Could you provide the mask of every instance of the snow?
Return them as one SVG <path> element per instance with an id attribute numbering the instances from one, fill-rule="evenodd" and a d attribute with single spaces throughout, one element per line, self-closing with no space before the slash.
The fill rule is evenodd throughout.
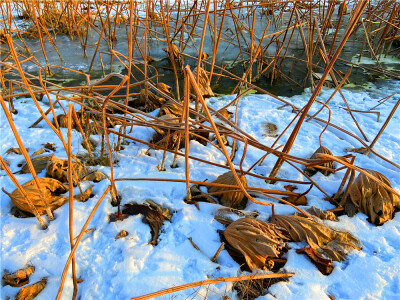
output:
<path id="1" fill-rule="evenodd" d="M 118 190 L 122 197 L 122 204 L 132 202 L 143 203 L 148 198 L 173 212 L 172 222 L 165 222 L 157 246 L 148 245 L 151 238 L 149 226 L 143 223 L 141 215 L 131 216 L 120 222 L 108 223 L 108 216 L 117 210 L 111 206 L 109 194 L 102 202 L 88 227 L 95 229 L 84 235 L 76 253 L 77 277 L 84 281 L 78 284 L 78 299 L 124 299 L 187 283 L 211 278 L 236 276 L 240 274 L 239 266 L 224 249 L 214 264 L 210 259 L 221 244 L 217 230 L 223 230 L 224 226 L 214 220 L 214 213 L 222 206 L 199 202 L 200 210 L 183 202 L 186 192 L 185 183 L 150 181 L 117 181 Z M 350 232 L 362 242 L 363 250 L 350 253 L 346 261 L 334 263 L 335 269 L 330 276 L 323 276 L 306 257 L 295 253 L 295 249 L 305 246 L 301 243 L 290 243 L 291 250 L 287 253 L 288 261 L 283 270 L 296 273 L 289 281 L 272 285 L 264 299 L 327 299 L 330 294 L 336 299 L 400 299 L 400 213 L 382 226 L 376 227 L 368 222 L 366 215 L 359 213 L 354 217 L 341 216 L 339 222 L 324 221 L 328 226 Z M 30 280 L 31 284 L 47 276 L 48 284 L 36 299 L 53 299 L 57 293 L 62 272 L 70 252 L 68 229 L 68 203 L 55 211 L 55 220 L 51 222 L 47 230 L 41 230 L 35 218 L 18 219 L 9 214 L 12 204 L 7 195 L 1 193 L 1 270 L 7 269 L 12 272 L 31 263 L 37 268 Z M 295 115 L 289 107 L 278 109 L 282 104 L 267 95 L 251 94 L 240 100 L 237 126 L 267 146 L 271 146 L 276 138 L 263 136 L 262 123 L 269 122 L 276 124 L 280 134 Z M 178 168 L 172 169 L 173 155 L 167 153 L 166 172 L 159 172 L 157 166 L 161 161 L 163 152 L 151 150 L 149 157 L 145 153 L 148 148 L 137 143 L 131 143 L 116 155 L 118 161 L 114 169 L 114 178 L 184 178 L 184 158 L 178 157 Z M 41 143 L 52 142 L 56 144 L 56 156 L 66 158 L 65 150 L 48 125 L 42 121 L 39 128 L 28 128 L 40 115 L 29 98 L 15 100 L 14 104 L 19 113 L 13 119 L 22 139 L 30 154 L 42 147 Z M 387 85 L 378 87 L 371 83 L 367 90 L 343 89 L 343 93 L 352 109 L 367 110 L 375 106 L 379 100 L 400 90 L 400 81 L 388 81 Z M 400 113 L 396 112 L 374 148 L 378 153 L 400 165 Z M 290 154 L 307 158 L 319 147 L 319 135 L 326 125 L 315 120 L 304 123 Z M 381 111 L 381 119 L 378 123 L 374 114 L 353 113 L 371 142 L 376 135 L 400 96 L 396 95 L 374 110 Z M 381 172 L 390 180 L 396 191 L 400 192 L 400 176 L 397 168 L 371 154 L 367 156 L 356 153 L 355 165 Z M 357 140 L 329 126 L 322 136 L 322 144 L 339 156 L 348 154 L 345 150 L 362 146 Z M 231 289 L 232 284 L 217 284 L 204 288 L 190 289 L 173 294 L 175 299 L 219 299 L 224 295 L 234 298 L 235 294 Z M 74 202 L 74 236 L 78 235 L 89 214 L 109 183 L 104 180 L 94 184 L 93 192 L 95 196 L 84 203 Z M 3 111 L 0 115 L 1 154 L 10 164 L 11 172 L 17 172 L 23 156 L 4 153 L 8 148 L 18 146 Z M 333 123 L 361 137 L 360 133 L 350 117 L 341 107 L 346 107 L 338 92 L 330 102 Z M 227 170 L 190 160 L 190 176 L 192 180 L 211 181 Z M 190 141 L 190 154 L 211 162 L 225 164 L 225 158 L 221 152 L 209 144 L 204 146 L 195 141 Z M 326 177 L 319 173 L 312 177 L 330 195 L 337 191 L 345 171 L 343 170 Z M 309 206 L 314 205 L 322 209 L 330 209 L 334 206 L 323 200 L 324 194 L 314 187 L 308 195 Z M 304 181 L 308 180 L 290 165 L 284 164 L 278 177 Z M 270 154 L 262 164 L 252 170 L 257 174 L 267 176 L 277 159 Z M 243 165 L 247 169 L 265 153 L 249 146 Z M 271 215 L 270 207 L 248 203 L 246 211 L 259 211 L 261 220 L 268 220 Z M 269 185 L 260 179 L 247 176 L 248 186 L 283 189 L 284 183 Z M 221 108 L 234 99 L 234 94 L 208 100 L 208 104 L 215 109 Z M 304 106 L 312 94 L 307 90 L 302 94 L 285 99 L 299 107 Z M 153 129 L 134 127 L 131 136 L 150 141 Z M 276 214 L 294 213 L 294 209 L 270 199 L 260 197 L 256 200 L 275 203 Z M 15 187 L 4 171 L 0 171 L 1 186 L 10 193 Z M 73 291 L 72 280 L 69 272 L 61 299 L 70 299 Z M 82 139 L 78 132 L 73 132 L 73 153 L 85 151 L 80 144 Z M 1 290 L 1 298 L 13 297 L 19 289 L 4 285 Z M 332 95 L 333 89 L 324 89 L 317 99 L 325 102 Z M 243 144 L 238 142 L 238 150 L 233 162 L 237 167 L 243 154 Z M 30 180 L 31 174 L 14 174 L 20 183 Z M 127 237 L 116 240 L 115 236 L 122 230 L 130 232 Z M 276 145 L 285 144 L 293 126 L 291 128 Z M 325 108 L 318 117 L 327 120 L 328 112 Z M 196 251 L 189 241 L 190 236 L 202 252 Z M 310 113 L 318 111 L 321 105 L 315 103 Z M 110 174 L 109 167 L 99 167 L 100 171 Z M 48 108 L 48 101 L 40 103 L 44 111 Z M 299 185 L 299 192 L 303 192 L 309 187 Z M 110 135 L 110 142 L 118 140 L 115 136 Z M 67 139 L 67 129 L 62 129 L 63 135 Z M 170 294 L 161 298 L 170 299 Z"/>

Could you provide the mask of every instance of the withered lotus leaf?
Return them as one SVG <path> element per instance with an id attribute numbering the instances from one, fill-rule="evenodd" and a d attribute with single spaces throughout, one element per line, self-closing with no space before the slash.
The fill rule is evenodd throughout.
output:
<path id="1" fill-rule="evenodd" d="M 333 155 L 331 151 L 327 148 L 323 146 L 320 146 L 313 154 L 311 157 L 311 159 L 318 159 L 318 154 L 324 154 Z M 312 175 L 319 171 L 320 172 L 324 175 L 327 176 L 331 174 L 332 172 L 333 171 L 311 167 L 307 167 L 306 169 L 310 175 Z M 319 166 L 331 169 L 333 170 L 334 168 L 334 162 L 332 161 L 328 161 L 330 162 L 323 163 L 319 165 L 317 166 Z"/>
<path id="2" fill-rule="evenodd" d="M 206 71 L 202 68 L 200 66 L 199 73 L 199 80 L 198 85 L 201 95 L 207 97 L 213 97 L 214 95 L 214 93 L 212 91 L 210 84 L 210 80 L 208 76 Z M 196 80 L 197 72 L 197 67 L 193 70 L 193 74 Z M 191 87 L 191 91 L 193 94 L 197 94 L 196 93 L 192 86 Z"/>
<path id="3" fill-rule="evenodd" d="M 162 105 L 166 103 L 166 101 L 164 98 L 160 97 L 159 97 L 152 92 L 148 90 L 142 89 L 140 92 L 140 104 L 144 105 L 146 109 L 146 110 L 151 111 L 161 107 Z"/>
<path id="4" fill-rule="evenodd" d="M 383 224 L 385 222 L 392 219 L 395 209 L 400 207 L 400 201 L 397 195 L 386 189 L 375 181 L 364 174 L 360 173 L 352 185 L 350 191 L 350 199 L 357 208 L 360 211 L 364 213 L 369 217 L 371 222 L 377 225 Z M 390 181 L 382 174 L 376 171 L 370 170 L 364 170 L 366 171 L 387 185 L 391 187 Z"/>
<path id="5" fill-rule="evenodd" d="M 67 200 L 67 198 L 59 195 L 68 191 L 68 188 L 59 181 L 55 179 L 51 178 L 38 178 L 40 183 L 42 192 L 49 208 L 53 211 L 63 205 Z M 38 211 L 41 216 L 46 213 L 44 204 L 41 199 L 40 193 L 38 189 L 34 180 L 31 180 L 22 185 L 22 187 L 25 191 L 29 199 Z M 23 196 L 18 189 L 15 189 L 10 195 L 11 200 L 16 207 L 21 210 L 29 213 L 34 214 L 30 207 Z"/>
<path id="6" fill-rule="evenodd" d="M 154 245 L 158 245 L 158 236 L 159 238 L 161 228 L 165 220 L 171 221 L 172 215 L 167 208 L 162 207 L 152 201 L 148 200 L 144 204 L 130 203 L 125 204 L 122 213 L 125 215 L 133 215 L 142 214 L 143 216 L 142 221 L 150 226 L 151 230 L 151 234 L 152 238 L 149 244 Z"/>
<path id="7" fill-rule="evenodd" d="M 278 257 L 287 239 L 274 224 L 270 224 L 251 218 L 243 218 L 231 223 L 224 231 L 224 236 L 230 246 L 239 251 L 245 258 L 247 264 L 251 270 L 257 269 L 258 268 L 263 269 L 265 265 L 267 257 Z"/>
<path id="8" fill-rule="evenodd" d="M 19 270 L 13 273 L 8 273 L 7 269 L 6 271 L 5 269 L 2 279 L 5 283 L 13 287 L 19 287 L 24 285 L 28 283 L 29 281 L 29 276 L 34 273 L 36 267 L 32 266 L 28 266 L 28 267 Z"/>
<path id="9" fill-rule="evenodd" d="M 309 213 L 309 214 L 318 218 L 322 220 L 338 221 L 337 217 L 336 216 L 333 212 L 329 211 L 325 211 L 320 209 L 313 205 L 313 206 L 305 210 Z M 303 214 L 297 213 L 295 214 L 302 217 L 306 217 Z"/>
<path id="10" fill-rule="evenodd" d="M 174 115 L 178 117 L 181 117 L 183 113 L 183 108 L 177 104 L 172 101 L 169 100 L 161 107 L 160 114 L 165 115 Z"/>
<path id="11" fill-rule="evenodd" d="M 72 163 L 76 176 L 72 173 L 73 183 L 75 186 L 80 181 L 93 181 L 97 182 L 107 178 L 105 174 L 97 170 L 92 170 L 86 167 L 79 162 L 74 162 Z M 68 182 L 68 161 L 58 158 L 54 155 L 52 155 L 49 160 L 46 169 L 47 175 L 53 178 L 57 179 L 62 182 Z"/>
<path id="12" fill-rule="evenodd" d="M 296 253 L 300 254 L 304 254 L 308 256 L 313 264 L 314 264 L 323 275 L 327 275 L 331 274 L 334 268 L 334 267 L 333 263 L 331 259 L 326 259 L 320 256 L 314 249 L 309 247 L 309 248 L 296 249 Z"/>
<path id="13" fill-rule="evenodd" d="M 164 93 L 169 96 L 173 98 L 172 89 L 172 87 L 164 83 L 160 82 L 156 85 L 156 86 L 158 90 L 162 91 Z M 163 96 L 161 95 L 160 95 L 161 97 Z"/>
<path id="14" fill-rule="evenodd" d="M 175 44 L 171 43 L 171 46 L 167 48 L 163 48 L 163 50 L 169 54 L 170 54 L 171 51 L 172 56 L 174 59 L 178 59 L 179 57 L 180 52 L 178 47 Z"/>
<path id="15" fill-rule="evenodd" d="M 86 190 L 79 194 L 73 196 L 76 201 L 82 202 L 86 202 L 90 197 L 92 192 L 93 186 L 88 187 Z"/>
<path id="16" fill-rule="evenodd" d="M 16 300 L 30 300 L 35 298 L 45 287 L 47 283 L 47 280 L 48 279 L 44 278 L 38 282 L 28 286 L 22 287 L 19 291 L 15 297 Z"/>
<path id="17" fill-rule="evenodd" d="M 226 187 L 214 186 L 208 186 L 208 193 L 220 193 L 218 194 L 214 194 L 214 196 L 218 197 L 222 205 L 233 208 L 242 209 L 246 205 L 247 199 L 244 202 L 245 194 L 241 191 L 234 191 L 230 192 L 230 190 L 238 190 L 239 188 Z M 231 171 L 228 171 L 217 178 L 213 183 L 223 184 L 228 185 L 237 185 L 236 179 Z M 247 187 L 247 181 L 245 176 L 238 174 L 240 180 L 244 187 Z"/>
<path id="18" fill-rule="evenodd" d="M 31 161 L 35 170 L 35 171 L 37 174 L 42 172 L 47 166 L 49 159 L 50 161 L 50 156 L 46 155 L 48 156 L 38 156 L 31 159 Z M 27 163 L 25 163 L 20 171 L 21 174 L 25 174 L 30 173 L 30 170 Z"/>
<path id="19" fill-rule="evenodd" d="M 345 255 L 352 249 L 361 250 L 361 243 L 353 236 L 349 233 L 335 230 L 325 225 L 321 224 L 309 219 L 294 215 L 275 215 L 271 218 L 271 222 L 285 229 L 289 237 L 295 242 L 306 241 L 311 247 L 315 249 L 318 254 L 335 261 L 341 261 L 345 260 Z"/>

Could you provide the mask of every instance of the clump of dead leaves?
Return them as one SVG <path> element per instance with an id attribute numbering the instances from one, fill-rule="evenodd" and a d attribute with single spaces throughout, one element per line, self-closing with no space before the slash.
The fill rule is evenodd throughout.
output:
<path id="1" fill-rule="evenodd" d="M 324 175 L 327 176 L 331 174 L 333 172 L 334 168 L 334 163 L 332 160 L 327 162 L 316 165 L 315 167 L 311 166 L 306 168 L 306 171 L 310 176 L 313 175 L 319 171 L 320 172 Z M 320 146 L 313 154 L 310 159 L 319 159 L 318 155 L 320 154 L 324 154 L 333 155 L 331 151 L 327 148 L 323 146 Z"/>
<path id="2" fill-rule="evenodd" d="M 233 208 L 242 209 L 247 205 L 247 199 L 242 191 L 230 191 L 240 189 L 239 187 L 237 188 L 218 186 L 208 186 L 208 193 L 213 193 L 214 196 L 218 197 L 221 204 L 225 206 Z M 236 179 L 231 171 L 228 171 L 217 178 L 213 183 L 221 184 L 226 185 L 237 185 Z M 247 181 L 245 175 L 241 174 L 237 174 L 243 186 L 247 188 Z"/>
<path id="3" fill-rule="evenodd" d="M 271 269 L 274 265 L 273 260 L 266 260 L 269 258 L 275 258 L 280 256 L 282 250 L 286 245 L 285 243 L 288 239 L 275 224 L 270 224 L 251 218 L 243 218 L 231 223 L 224 231 L 224 236 L 229 245 L 244 256 L 246 262 L 251 271 L 258 268 L 263 269 Z"/>
<path id="4" fill-rule="evenodd" d="M 198 85 L 200 92 L 203 97 L 211 97 L 215 96 L 215 95 L 212 90 L 210 84 L 210 80 L 208 76 L 206 71 L 203 68 L 199 67 L 199 76 Z M 197 73 L 197 67 L 193 70 L 193 74 L 195 77 L 196 80 Z M 191 92 L 194 94 L 196 94 L 195 90 L 191 85 Z"/>
<path id="5" fill-rule="evenodd" d="M 376 171 L 370 170 L 364 170 L 377 179 L 375 180 L 362 173 L 361 172 L 351 186 L 349 194 L 350 197 L 347 197 L 345 207 L 348 215 L 353 216 L 358 211 L 365 213 L 373 224 L 380 225 L 393 218 L 396 209 L 400 208 L 400 201 L 398 196 L 381 185 L 378 182 L 384 183 L 390 187 L 392 187 L 390 181 L 382 174 Z"/>

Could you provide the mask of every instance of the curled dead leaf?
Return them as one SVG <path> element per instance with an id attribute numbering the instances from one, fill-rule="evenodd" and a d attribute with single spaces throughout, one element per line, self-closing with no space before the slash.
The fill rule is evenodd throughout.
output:
<path id="1" fill-rule="evenodd" d="M 152 201 L 148 200 L 143 204 L 129 203 L 124 205 L 122 213 L 128 215 L 133 215 L 142 214 L 143 216 L 142 221 L 150 226 L 151 230 L 151 234 L 152 238 L 149 244 L 154 245 L 158 245 L 158 236 L 159 238 L 161 228 L 165 220 L 170 221 L 172 216 L 168 209 L 160 206 Z"/>
<path id="2" fill-rule="evenodd" d="M 350 198 L 346 202 L 351 201 L 359 210 L 367 215 L 372 223 L 379 225 L 393 218 L 394 212 L 396 208 L 400 208 L 400 200 L 398 196 L 384 188 L 375 181 L 362 173 L 360 173 L 350 188 Z M 390 181 L 382 174 L 376 171 L 370 170 L 364 170 L 366 171 L 387 185 L 392 187 Z"/>
<path id="3" fill-rule="evenodd" d="M 322 257 L 312 248 L 301 248 L 303 249 L 298 249 L 297 248 L 296 253 L 300 254 L 304 254 L 308 256 L 313 264 L 314 264 L 323 275 L 327 275 L 331 274 L 334 268 L 334 267 L 333 263 L 331 259 L 326 259 Z"/>
<path id="4" fill-rule="evenodd" d="M 22 287 L 19 291 L 15 297 L 16 300 L 30 300 L 35 298 L 45 287 L 47 283 L 47 280 L 48 279 L 44 278 L 38 282 L 28 286 Z"/>
<path id="5" fill-rule="evenodd" d="M 168 85 L 164 83 L 160 82 L 156 85 L 157 89 L 158 89 L 169 96 L 173 98 L 172 89 L 173 88 Z M 160 96 L 162 97 L 161 93 Z"/>
<path id="6" fill-rule="evenodd" d="M 275 215 L 271 218 L 271 222 L 285 229 L 289 237 L 296 242 L 305 241 L 321 255 L 336 261 L 343 261 L 348 251 L 352 249 L 361 250 L 361 243 L 353 236 L 349 233 L 335 230 L 325 225 L 318 223 L 313 220 L 307 219 L 299 216 L 291 215 Z"/>
<path id="7" fill-rule="evenodd" d="M 203 97 L 211 97 L 215 96 L 211 89 L 210 82 L 210 80 L 208 76 L 206 71 L 202 68 L 200 66 L 199 73 L 199 80 L 198 85 L 200 92 Z M 196 79 L 197 73 L 197 66 L 193 71 L 193 73 Z M 191 91 L 193 94 L 197 94 L 196 93 L 193 87 L 191 85 Z"/>
<path id="8" fill-rule="evenodd" d="M 231 223 L 224 231 L 224 236 L 229 245 L 241 253 L 244 257 L 248 266 L 252 270 L 259 268 L 261 269 L 265 268 L 266 260 L 269 257 L 278 257 L 285 246 L 285 240 L 288 240 L 281 232 L 278 227 L 273 224 L 269 224 L 252 218 L 243 218 Z"/>
<path id="9" fill-rule="evenodd" d="M 162 108 L 161 106 L 160 114 L 163 115 L 174 115 L 178 117 L 181 117 L 183 113 L 183 108 L 177 104 L 170 100 L 163 104 Z"/>
<path id="10" fill-rule="evenodd" d="M 68 191 L 68 188 L 59 181 L 55 179 L 49 178 L 38 178 L 41 186 L 41 190 L 48 205 L 51 210 L 52 211 L 58 208 L 64 204 L 68 199 L 59 195 Z M 28 198 L 37 209 L 40 215 L 42 215 L 46 213 L 44 205 L 41 199 L 40 193 L 38 189 L 34 180 L 32 180 L 23 184 L 22 187 L 27 194 Z M 21 210 L 29 213 L 34 214 L 31 210 L 23 195 L 22 195 L 18 189 L 16 189 L 9 195 L 13 203 L 17 208 Z"/>
<path id="11" fill-rule="evenodd" d="M 152 111 L 160 107 L 167 102 L 165 101 L 168 101 L 161 97 L 159 97 L 152 92 L 148 90 L 147 93 L 145 89 L 142 89 L 140 92 L 140 104 L 145 106 L 145 109 L 148 111 Z"/>
<path id="12" fill-rule="evenodd" d="M 36 267 L 32 266 L 28 266 L 28 267 L 19 270 L 13 273 L 8 273 L 7 269 L 6 271 L 5 269 L 2 279 L 5 283 L 13 287 L 19 287 L 29 283 L 29 276 L 34 273 Z"/>
<path id="13" fill-rule="evenodd" d="M 74 194 L 74 199 L 77 201 L 81 202 L 85 202 L 91 197 L 92 193 L 93 186 L 88 187 L 86 190 L 79 194 L 75 195 Z"/>
<path id="14" fill-rule="evenodd" d="M 42 172 L 47 166 L 49 159 L 50 161 L 50 156 L 46 155 L 48 156 L 41 156 L 35 157 L 32 159 L 31 160 L 32 163 L 36 173 L 38 174 Z M 21 174 L 26 174 L 31 172 L 27 163 L 25 163 L 20 171 Z"/>
<path id="15" fill-rule="evenodd" d="M 9 154 L 13 153 L 18 155 L 22 155 L 22 150 L 19 148 L 11 147 L 13 148 L 9 148 L 6 152 L 6 154 Z M 26 149 L 27 151 L 30 149 Z"/>
<path id="16" fill-rule="evenodd" d="M 218 193 L 213 195 L 218 197 L 222 205 L 233 208 L 242 209 L 246 206 L 247 202 L 247 198 L 245 198 L 245 194 L 241 191 L 230 192 L 230 190 L 236 190 L 240 188 L 223 187 L 217 186 L 208 186 L 208 193 Z M 233 174 L 230 170 L 217 178 L 213 183 L 223 184 L 228 185 L 238 185 Z M 238 174 L 240 180 L 244 187 L 247 187 L 247 181 L 245 176 Z"/>
<path id="17" fill-rule="evenodd" d="M 172 54 L 172 56 L 174 59 L 178 59 L 179 57 L 180 52 L 178 47 L 175 44 L 171 43 L 171 46 L 167 48 L 162 48 L 162 50 L 164 50 L 168 55 Z"/>
<path id="18" fill-rule="evenodd" d="M 315 167 L 306 167 L 307 172 L 310 176 L 313 175 L 319 171 L 320 172 L 324 175 L 327 176 L 331 174 L 335 167 L 334 168 L 334 163 L 333 161 L 329 161 L 318 165 Z M 331 151 L 327 148 L 323 146 L 320 146 L 313 154 L 310 159 L 319 159 L 318 154 L 324 154 L 333 155 Z M 321 169 L 316 167 L 319 166 L 328 169 Z"/>
<path id="19" fill-rule="evenodd" d="M 91 181 L 98 182 L 104 179 L 109 178 L 105 174 L 97 170 L 92 170 L 86 167 L 79 162 L 74 162 L 72 163 L 76 176 L 73 175 L 73 184 L 76 185 L 80 181 Z M 62 182 L 68 182 L 68 161 L 58 158 L 54 155 L 52 155 L 49 160 L 46 169 L 47 175 L 53 178 L 57 179 Z"/>
<path id="20" fill-rule="evenodd" d="M 116 235 L 115 239 L 118 239 L 128 236 L 129 234 L 127 231 L 123 230 L 121 231 Z"/>

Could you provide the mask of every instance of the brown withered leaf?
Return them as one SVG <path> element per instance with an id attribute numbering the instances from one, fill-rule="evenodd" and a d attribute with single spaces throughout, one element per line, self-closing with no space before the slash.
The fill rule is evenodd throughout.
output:
<path id="1" fill-rule="evenodd" d="M 10 154 L 13 153 L 18 155 L 22 155 L 22 150 L 19 148 L 15 148 L 15 147 L 13 148 L 9 148 L 6 152 L 6 154 Z M 27 148 L 26 150 L 28 151 L 29 149 Z"/>
<path id="2" fill-rule="evenodd" d="M 215 95 L 214 94 L 211 89 L 210 82 L 210 80 L 208 76 L 206 71 L 202 68 L 200 66 L 199 73 L 199 80 L 198 85 L 201 95 L 205 97 L 212 97 Z M 197 73 L 197 67 L 193 70 L 193 74 L 196 79 Z M 193 94 L 197 94 L 196 93 L 193 87 L 191 85 L 191 91 Z"/>
<path id="3" fill-rule="evenodd" d="M 158 21 L 159 19 L 158 14 L 156 12 L 152 11 L 151 10 L 148 14 L 148 15 L 150 19 L 150 20 L 154 21 Z"/>
<path id="4" fill-rule="evenodd" d="M 32 158 L 36 156 L 40 155 L 47 152 L 44 148 L 42 148 L 38 150 L 33 153 L 30 157 Z"/>
<path id="5" fill-rule="evenodd" d="M 146 89 L 142 89 L 140 92 L 140 104 L 145 106 L 146 111 L 152 111 L 160 107 L 167 102 L 167 100 L 161 97 L 159 97 L 149 90 L 146 93 Z"/>
<path id="6" fill-rule="evenodd" d="M 217 186 L 208 186 L 207 188 L 209 193 L 224 192 L 219 194 L 214 194 L 214 196 L 219 198 L 221 204 L 225 206 L 233 208 L 242 209 L 246 206 L 247 202 L 247 198 L 245 198 L 245 194 L 241 191 L 229 192 L 229 190 L 236 190 L 240 188 L 223 187 Z M 223 184 L 230 185 L 238 185 L 233 174 L 230 170 L 217 178 L 213 183 Z M 240 180 L 244 187 L 247 187 L 247 181 L 244 175 L 237 174 Z"/>
<path id="7" fill-rule="evenodd" d="M 266 122 L 262 124 L 262 128 L 264 132 L 263 136 L 270 137 L 277 137 L 278 135 L 278 128 L 276 124 L 270 122 Z"/>
<path id="8" fill-rule="evenodd" d="M 164 83 L 160 82 L 156 84 L 157 89 L 158 89 L 169 96 L 173 98 L 174 98 L 172 92 L 172 87 L 171 87 L 168 85 Z M 160 96 L 162 97 L 161 93 Z"/>
<path id="9" fill-rule="evenodd" d="M 36 173 L 38 174 L 42 172 L 47 166 L 49 159 L 50 161 L 50 156 L 46 155 L 48 156 L 40 156 L 32 158 L 31 161 L 35 170 Z M 30 173 L 30 170 L 27 163 L 25 163 L 20 171 L 21 174 L 25 174 Z"/>
<path id="10" fill-rule="evenodd" d="M 307 211 L 311 215 L 315 216 L 321 219 L 322 220 L 338 221 L 337 216 L 333 213 L 334 212 L 321 210 L 321 209 L 314 206 L 311 207 L 307 209 Z"/>
<path id="11" fill-rule="evenodd" d="M 163 50 L 169 55 L 171 51 L 173 59 L 178 59 L 179 57 L 180 52 L 178 47 L 175 44 L 171 43 L 171 47 L 166 48 L 162 48 L 162 50 Z"/>
<path id="12" fill-rule="evenodd" d="M 84 165 L 79 162 L 74 162 L 72 163 L 76 176 L 73 175 L 73 184 L 76 185 L 80 181 L 91 181 L 98 182 L 104 179 L 109 178 L 105 174 L 97 170 L 93 170 L 84 166 Z M 53 178 L 57 179 L 62 182 L 68 182 L 68 161 L 58 158 L 54 155 L 52 155 L 49 160 L 46 169 L 47 175 Z"/>
<path id="13" fill-rule="evenodd" d="M 52 151 L 55 151 L 57 147 L 56 147 L 54 143 L 49 143 L 49 142 L 45 144 L 41 144 L 44 145 L 44 148 Z"/>
<path id="14" fill-rule="evenodd" d="M 296 253 L 300 254 L 304 254 L 308 256 L 313 264 L 314 264 L 323 275 L 327 275 L 331 274 L 334 268 L 333 261 L 330 259 L 326 259 L 320 256 L 314 249 L 309 247 L 309 248 L 296 249 Z"/>
<path id="15" fill-rule="evenodd" d="M 306 167 L 306 171 L 309 175 L 313 175 L 319 171 L 320 172 L 324 175 L 327 176 L 331 174 L 332 172 L 333 171 L 323 169 L 319 169 L 314 167 Z M 311 159 L 318 159 L 318 154 L 324 154 L 333 155 L 331 151 L 327 148 L 323 146 L 320 146 L 313 154 L 311 157 Z M 323 163 L 319 165 L 317 166 L 319 166 L 331 169 L 333 170 L 335 168 L 334 166 L 334 162 L 332 161 L 328 161 L 330 162 Z"/>
<path id="16" fill-rule="evenodd" d="M 289 185 L 285 185 L 284 187 L 286 191 L 292 192 L 297 189 L 297 186 Z"/>
<path id="17" fill-rule="evenodd" d="M 183 113 L 183 108 L 177 104 L 170 100 L 169 100 L 161 107 L 160 114 L 163 115 L 174 115 L 178 117 L 181 117 Z"/>
<path id="18" fill-rule="evenodd" d="M 232 118 L 233 113 L 229 112 L 226 108 L 224 110 L 223 108 L 220 112 L 219 110 L 219 114 L 223 117 L 228 120 Z"/>
<path id="19" fill-rule="evenodd" d="M 386 189 L 380 185 L 374 180 L 365 175 L 360 173 L 352 185 L 350 191 L 350 199 L 357 208 L 358 206 L 358 210 L 366 214 L 370 219 L 373 224 L 380 225 L 393 218 L 395 207 L 400 208 L 400 200 L 397 195 Z M 370 170 L 365 170 L 376 178 L 390 187 L 392 187 L 390 181 L 382 174 L 376 171 Z"/>
<path id="20" fill-rule="evenodd" d="M 128 215 L 133 215 L 142 214 L 143 216 L 142 221 L 150 226 L 151 230 L 151 234 L 152 238 L 149 244 L 154 245 L 158 245 L 158 236 L 159 238 L 161 228 L 165 220 L 171 221 L 171 215 L 168 209 L 162 207 L 156 204 L 152 201 L 147 200 L 145 204 L 141 204 L 131 203 L 125 204 L 122 213 Z"/>
<path id="21" fill-rule="evenodd" d="M 127 231 L 123 230 L 121 231 L 116 235 L 115 239 L 118 239 L 128 236 L 129 234 Z"/>
<path id="22" fill-rule="evenodd" d="M 289 237 L 296 242 L 305 241 L 321 255 L 336 261 L 343 261 L 348 251 L 352 249 L 361 250 L 361 243 L 353 236 L 349 233 L 335 230 L 325 225 L 318 223 L 313 220 L 307 219 L 299 216 L 291 215 L 275 215 L 271 218 L 271 222 L 285 229 Z"/>
<path id="23" fill-rule="evenodd" d="M 45 287 L 47 283 L 47 280 L 48 279 L 44 278 L 38 282 L 28 286 L 22 287 L 19 291 L 15 297 L 16 300 L 30 300 L 35 298 Z"/>
<path id="24" fill-rule="evenodd" d="M 61 128 L 68 128 L 68 117 L 66 115 L 62 114 L 58 115 L 56 117 L 58 123 Z M 77 126 L 74 119 L 72 119 L 71 126 L 72 129 L 77 129 Z M 55 125 L 55 120 L 52 121 L 53 125 Z"/>
<path id="25" fill-rule="evenodd" d="M 306 196 L 302 195 L 291 195 L 287 197 L 283 197 L 283 199 L 295 205 L 307 205 L 307 200 Z"/>
<path id="26" fill-rule="evenodd" d="M 259 213 L 255 211 L 243 211 L 231 208 L 223 207 L 223 208 L 216 209 L 218 210 L 214 213 L 214 219 L 218 221 L 218 222 L 222 224 L 227 225 L 231 224 L 236 218 L 236 216 L 250 218 L 254 219 L 258 217 Z"/>
<path id="27" fill-rule="evenodd" d="M 93 186 L 91 186 L 86 189 L 86 190 L 79 194 L 75 195 L 74 194 L 74 199 L 77 201 L 81 202 L 85 202 L 89 199 L 92 194 L 92 192 Z"/>
<path id="28" fill-rule="evenodd" d="M 19 287 L 25 285 L 29 283 L 29 276 L 34 273 L 36 267 L 32 266 L 28 266 L 28 267 L 19 270 L 13 273 L 8 273 L 7 269 L 6 271 L 5 269 L 2 279 L 5 283 L 13 287 Z"/>
<path id="29" fill-rule="evenodd" d="M 224 231 L 224 236 L 229 245 L 241 253 L 245 258 L 247 264 L 251 270 L 259 268 L 261 269 L 265 268 L 266 260 L 269 257 L 278 257 L 283 247 L 285 247 L 285 240 L 287 240 L 278 227 L 273 224 L 267 223 L 251 218 L 243 218 L 231 223 Z"/>
<path id="30" fill-rule="evenodd" d="M 64 204 L 68 199 L 59 195 L 68 191 L 68 188 L 59 181 L 55 179 L 49 178 L 38 178 L 40 183 L 42 192 L 47 203 L 49 207 L 52 211 L 58 208 Z M 41 200 L 40 193 L 38 189 L 34 180 L 32 180 L 23 184 L 22 187 L 27 194 L 29 199 L 36 208 L 41 216 L 46 213 L 45 208 L 43 203 Z M 17 188 L 10 195 L 11 200 L 16 207 L 21 210 L 29 213 L 33 213 L 30 208 L 24 197 Z"/>

